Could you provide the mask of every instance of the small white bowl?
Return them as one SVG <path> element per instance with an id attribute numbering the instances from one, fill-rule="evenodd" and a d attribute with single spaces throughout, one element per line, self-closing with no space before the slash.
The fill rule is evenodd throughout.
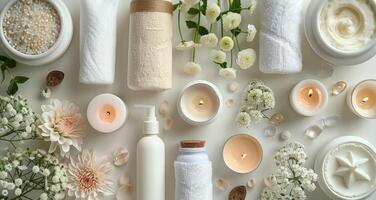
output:
<path id="1" fill-rule="evenodd" d="M 315 53 L 323 59 L 333 65 L 338 66 L 346 66 L 359 64 L 364 62 L 368 60 L 373 57 L 376 53 L 376 36 L 374 33 L 372 40 L 367 44 L 363 47 L 357 51 L 351 52 L 342 51 L 335 48 L 326 42 L 320 32 L 320 14 L 322 9 L 324 5 L 327 0 L 312 0 L 309 4 L 306 9 L 306 13 L 304 21 L 304 28 L 306 37 L 308 42 Z M 376 12 L 376 5 L 373 4 L 374 12 Z"/>
<path id="2" fill-rule="evenodd" d="M 178 112 L 181 118 L 186 122 L 191 125 L 196 126 L 200 126 L 207 125 L 211 123 L 216 120 L 217 116 L 218 117 L 222 110 L 223 104 L 222 96 L 219 90 L 215 85 L 210 82 L 203 80 L 196 80 L 187 84 L 182 90 L 180 94 L 179 99 L 177 103 Z M 217 107 L 216 112 L 210 119 L 202 121 L 203 120 L 196 120 L 189 117 L 182 107 L 182 98 L 187 90 L 193 86 L 198 86 L 196 85 L 201 85 L 211 90 L 215 95 L 217 99 L 216 100 L 218 104 L 218 109 Z"/>
<path id="3" fill-rule="evenodd" d="M 17 0 L 10 0 L 4 7 L 0 14 L 0 41 L 4 50 L 6 54 L 18 62 L 27 65 L 33 66 L 42 65 L 50 63 L 54 61 L 64 54 L 68 48 L 71 42 L 73 35 L 73 24 L 72 19 L 70 13 L 68 9 L 62 0 L 45 0 L 48 2 L 55 8 L 60 18 L 61 24 L 61 29 L 58 38 L 53 46 L 45 52 L 41 54 L 35 55 L 30 55 L 20 52 L 11 46 L 6 38 L 4 34 L 3 25 L 3 20 L 5 15 L 8 10 Z"/>

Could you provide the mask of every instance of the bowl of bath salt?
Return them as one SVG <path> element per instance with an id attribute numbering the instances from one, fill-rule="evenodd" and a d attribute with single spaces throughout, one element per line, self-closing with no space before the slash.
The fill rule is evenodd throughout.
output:
<path id="1" fill-rule="evenodd" d="M 67 50 L 71 42 L 73 34 L 73 24 L 70 12 L 62 0 L 10 0 L 4 7 L 0 14 L 0 38 L 1 46 L 6 54 L 14 59 L 18 62 L 28 65 L 34 66 L 47 64 L 56 60 Z"/>

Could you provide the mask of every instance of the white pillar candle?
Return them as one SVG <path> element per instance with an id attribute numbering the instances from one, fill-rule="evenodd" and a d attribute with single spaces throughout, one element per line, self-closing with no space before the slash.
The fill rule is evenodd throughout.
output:
<path id="1" fill-rule="evenodd" d="M 213 84 L 207 81 L 201 80 L 197 80 L 189 83 L 184 87 L 181 93 L 180 98 L 178 102 L 178 109 L 179 113 L 183 120 L 192 125 L 205 125 L 213 122 L 220 113 L 223 105 L 222 96 L 218 88 Z"/>
<path id="2" fill-rule="evenodd" d="M 325 86 L 320 82 L 316 80 L 311 79 L 307 79 L 300 82 L 294 87 L 290 94 L 290 103 L 293 109 L 298 113 L 304 116 L 313 116 L 319 113 L 327 107 L 328 101 L 328 92 Z"/>
<path id="3" fill-rule="evenodd" d="M 125 105 L 123 101 L 118 97 L 114 95 L 110 94 L 102 94 L 93 98 L 90 102 L 87 109 L 87 117 L 90 124 L 94 129 L 100 132 L 104 133 L 108 133 L 113 132 L 120 128 L 124 123 L 127 117 L 127 110 Z"/>
<path id="4" fill-rule="evenodd" d="M 353 87 L 353 89 L 348 92 L 347 101 L 347 103 L 349 107 L 353 112 L 355 114 L 360 117 L 368 119 L 376 119 L 376 80 L 364 80 Z"/>

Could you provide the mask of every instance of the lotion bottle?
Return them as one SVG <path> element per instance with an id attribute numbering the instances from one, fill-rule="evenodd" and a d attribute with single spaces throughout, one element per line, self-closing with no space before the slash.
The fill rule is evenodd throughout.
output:
<path id="1" fill-rule="evenodd" d="M 137 145 L 137 200 L 165 200 L 165 147 L 164 143 L 160 137 L 158 136 L 159 132 L 159 123 L 156 118 L 155 113 L 155 106 L 145 105 L 136 105 L 135 107 L 139 108 L 143 108 L 148 110 L 148 115 L 145 120 L 143 126 L 143 132 L 144 136 L 140 139 Z"/>

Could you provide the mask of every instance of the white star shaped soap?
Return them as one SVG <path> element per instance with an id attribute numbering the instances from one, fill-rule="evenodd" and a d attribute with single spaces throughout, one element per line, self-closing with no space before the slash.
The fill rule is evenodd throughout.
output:
<path id="1" fill-rule="evenodd" d="M 350 188 L 352 184 L 353 184 L 358 181 L 370 181 L 370 177 L 368 173 L 359 167 L 369 161 L 367 158 L 363 158 L 355 156 L 354 155 L 351 151 L 349 151 L 346 157 L 342 156 L 336 156 L 335 158 L 338 164 L 338 167 L 334 173 L 334 175 L 343 177 L 344 182 L 347 188 Z"/>

